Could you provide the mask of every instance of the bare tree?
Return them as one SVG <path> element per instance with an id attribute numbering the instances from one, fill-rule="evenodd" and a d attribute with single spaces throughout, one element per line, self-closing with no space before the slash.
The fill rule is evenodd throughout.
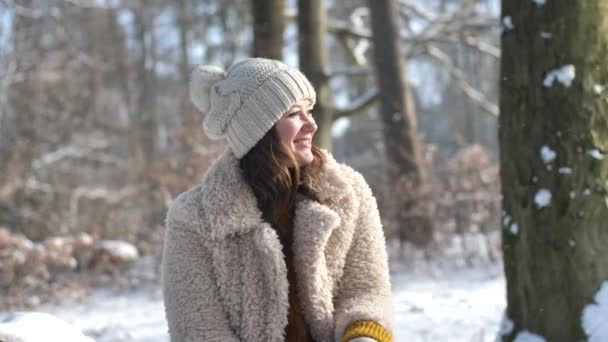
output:
<path id="1" fill-rule="evenodd" d="M 298 0 L 298 23 L 299 43 L 298 48 L 299 54 L 300 68 L 307 76 L 311 81 L 317 93 L 317 100 L 314 111 L 315 117 L 319 128 L 314 138 L 315 144 L 331 150 L 331 127 L 334 120 L 334 109 L 333 98 L 329 84 L 329 70 L 327 46 L 325 40 L 327 28 L 326 10 L 322 0 Z"/>
<path id="2" fill-rule="evenodd" d="M 503 192 L 503 242 L 504 264 L 507 281 L 507 315 L 513 324 L 504 340 L 511 341 L 524 332 L 540 335 L 548 341 L 604 340 L 606 335 L 597 336 L 607 317 L 593 300 L 600 300 L 599 289 L 608 287 L 608 261 L 606 225 L 606 188 L 608 164 L 605 154 L 608 149 L 606 98 L 608 32 L 605 23 L 608 16 L 608 3 L 602 0 L 577 1 L 555 0 L 544 3 L 521 0 L 502 0 L 502 15 L 504 26 L 502 41 L 500 120 L 501 179 Z"/>
<path id="3" fill-rule="evenodd" d="M 254 29 L 253 56 L 282 60 L 283 39 L 283 35 L 285 27 L 285 20 L 284 16 L 285 8 L 284 0 L 252 0 L 253 25 Z"/>
<path id="4" fill-rule="evenodd" d="M 410 90 L 406 78 L 404 60 L 401 51 L 398 27 L 396 20 L 394 3 L 390 0 L 370 0 L 371 21 L 374 38 L 374 56 L 380 93 L 380 112 L 384 130 L 384 141 L 387 164 L 389 186 L 396 195 L 392 198 L 395 210 L 392 217 L 399 226 L 399 235 L 402 240 L 410 241 L 418 245 L 427 245 L 433 238 L 433 229 L 428 204 L 424 202 L 428 194 L 426 169 L 422 154 L 421 145 L 416 129 L 416 116 Z"/>

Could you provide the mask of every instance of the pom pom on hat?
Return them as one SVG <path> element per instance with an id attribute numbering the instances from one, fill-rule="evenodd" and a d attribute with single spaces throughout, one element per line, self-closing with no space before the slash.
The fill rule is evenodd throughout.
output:
<path id="1" fill-rule="evenodd" d="M 213 84 L 224 79 L 226 77 L 226 73 L 224 69 L 218 66 L 208 65 L 199 65 L 192 72 L 190 84 L 190 96 L 192 101 L 199 110 L 204 114 L 209 110 L 211 105 L 210 96 L 210 89 Z"/>

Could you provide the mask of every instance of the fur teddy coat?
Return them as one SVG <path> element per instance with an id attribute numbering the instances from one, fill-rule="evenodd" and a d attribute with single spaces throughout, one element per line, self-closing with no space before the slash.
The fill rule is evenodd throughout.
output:
<path id="1" fill-rule="evenodd" d="M 288 283 L 283 251 L 276 231 L 263 220 L 254 195 L 242 177 L 236 157 L 227 149 L 210 168 L 200 184 L 180 195 L 174 202 L 167 214 L 162 270 L 165 307 L 172 342 L 214 341 L 283 342 L 288 312 Z M 392 310 L 390 299 L 391 293 L 385 240 L 375 199 L 363 177 L 353 169 L 336 161 L 326 152 L 326 165 L 320 179 L 322 204 L 302 196 L 296 203 L 294 226 L 294 267 L 299 279 L 297 286 L 304 316 L 316 342 L 339 341 L 348 325 L 359 320 L 372 320 L 390 330 Z"/>

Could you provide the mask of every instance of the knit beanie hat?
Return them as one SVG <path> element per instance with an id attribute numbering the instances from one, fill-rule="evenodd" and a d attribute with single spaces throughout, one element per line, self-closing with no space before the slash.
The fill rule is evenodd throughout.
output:
<path id="1" fill-rule="evenodd" d="M 198 109 L 204 114 L 203 127 L 206 134 L 212 139 L 220 139 L 225 138 L 237 158 L 241 158 L 266 134 L 288 109 L 302 99 L 309 99 L 314 103 L 316 99 L 315 91 L 305 76 L 299 71 L 279 61 L 260 58 L 248 58 L 235 63 L 225 72 L 221 67 L 205 65 L 198 66 L 192 73 L 190 88 L 190 97 Z"/>

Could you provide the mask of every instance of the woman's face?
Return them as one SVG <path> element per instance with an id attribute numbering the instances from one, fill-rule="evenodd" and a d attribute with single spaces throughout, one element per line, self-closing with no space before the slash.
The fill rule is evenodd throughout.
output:
<path id="1" fill-rule="evenodd" d="M 301 100 L 293 106 L 279 119 L 275 125 L 278 134 L 281 141 L 291 148 L 300 166 L 305 165 L 313 161 L 313 155 L 311 149 L 313 136 L 317 129 L 317 126 L 312 114 L 312 102 L 309 100 Z"/>

